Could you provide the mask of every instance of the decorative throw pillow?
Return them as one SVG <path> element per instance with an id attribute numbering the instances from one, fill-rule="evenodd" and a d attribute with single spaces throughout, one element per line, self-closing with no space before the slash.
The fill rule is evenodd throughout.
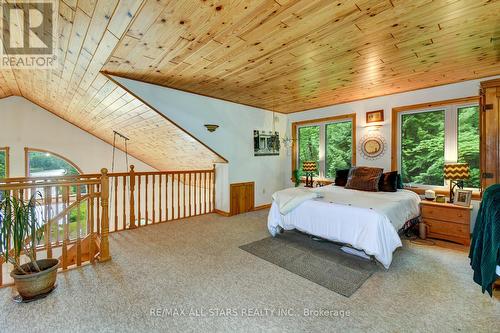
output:
<path id="1" fill-rule="evenodd" d="M 366 191 L 378 191 L 378 186 L 380 178 L 382 174 L 383 170 L 382 168 L 362 167 L 354 167 L 350 169 L 348 178 L 347 183 L 345 187 L 347 189 L 352 189 Z"/>
<path id="2" fill-rule="evenodd" d="M 404 184 L 403 186 L 402 178 L 401 174 L 397 174 L 397 189 L 404 189 Z"/>
<path id="3" fill-rule="evenodd" d="M 350 169 L 339 169 L 341 170 L 336 170 L 336 174 L 335 181 L 334 185 L 343 187 L 346 185 Z"/>
<path id="4" fill-rule="evenodd" d="M 397 190 L 397 186 L 398 176 L 397 171 L 393 171 L 391 172 L 383 173 L 380 178 L 378 187 L 379 191 L 388 192 L 396 192 Z"/>

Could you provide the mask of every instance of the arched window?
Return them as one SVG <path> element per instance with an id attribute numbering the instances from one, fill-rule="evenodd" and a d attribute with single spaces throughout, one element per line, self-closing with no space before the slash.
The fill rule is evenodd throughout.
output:
<path id="1" fill-rule="evenodd" d="M 81 169 L 68 159 L 58 154 L 49 151 L 29 148 L 25 148 L 26 177 L 45 177 L 56 176 L 75 175 L 82 174 Z"/>

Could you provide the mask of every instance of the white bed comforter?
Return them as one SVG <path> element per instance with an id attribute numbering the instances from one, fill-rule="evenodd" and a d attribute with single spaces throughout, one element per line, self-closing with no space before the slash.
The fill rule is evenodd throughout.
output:
<path id="1" fill-rule="evenodd" d="M 273 202 L 268 218 L 268 229 L 274 237 L 278 232 L 278 226 L 286 230 L 296 229 L 329 240 L 348 244 L 357 249 L 363 250 L 366 254 L 374 256 L 385 268 L 389 268 L 394 250 L 402 245 L 397 231 L 407 221 L 420 215 L 419 205 L 420 197 L 412 191 L 400 190 L 396 192 L 367 192 L 347 189 L 335 186 L 326 186 L 315 190 L 321 194 L 321 198 L 311 199 L 303 202 L 287 214 L 281 215 L 277 202 Z"/>

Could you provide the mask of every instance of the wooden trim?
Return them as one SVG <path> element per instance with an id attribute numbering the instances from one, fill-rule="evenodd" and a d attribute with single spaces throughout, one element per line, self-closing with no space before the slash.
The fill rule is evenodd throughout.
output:
<path id="1" fill-rule="evenodd" d="M 105 72 L 101 72 L 104 76 L 121 88 L 127 92 L 157 113 L 166 120 L 170 122 L 179 129 L 194 139 L 225 162 L 228 163 L 228 160 L 207 145 L 195 136 L 186 130 L 154 107 L 138 96 L 113 78 L 110 76 L 115 74 L 109 74 Z"/>
<path id="2" fill-rule="evenodd" d="M 270 203 L 268 204 L 266 204 L 254 207 L 254 209 L 252 210 L 256 211 L 261 210 L 268 209 L 270 208 L 272 204 Z"/>
<path id="3" fill-rule="evenodd" d="M 78 172 L 79 174 L 83 174 L 83 171 L 78 167 L 79 166 L 67 158 L 61 155 L 48 150 L 35 148 L 26 147 L 24 148 L 25 152 L 25 176 L 29 178 L 29 163 L 28 158 L 29 152 L 36 152 L 47 153 L 55 156 L 65 161 L 75 168 Z"/>
<path id="4" fill-rule="evenodd" d="M 482 81 L 480 84 L 481 88 L 486 88 L 499 87 L 500 85 L 500 78 L 496 79 L 494 79 L 486 81 Z"/>
<path id="5" fill-rule="evenodd" d="M 255 184 L 255 182 L 241 182 L 239 183 L 231 183 L 230 186 L 235 186 L 250 185 Z"/>
<path id="6" fill-rule="evenodd" d="M 223 211 L 218 209 L 214 209 L 214 212 L 218 214 L 226 217 L 230 217 L 231 216 L 230 212 Z"/>
<path id="7" fill-rule="evenodd" d="M 0 151 L 4 151 L 5 153 L 5 178 L 9 178 L 10 172 L 10 149 L 7 145 L 7 147 L 0 147 Z"/>
<path id="8" fill-rule="evenodd" d="M 357 129 L 356 124 L 356 113 L 349 113 L 351 114 L 346 114 L 328 117 L 307 120 L 295 122 L 291 123 L 292 129 L 292 160 L 291 171 L 292 175 L 291 178 L 294 182 L 293 170 L 297 169 L 297 147 L 298 143 L 297 132 L 297 128 L 301 126 L 308 125 L 318 124 L 322 123 L 339 121 L 346 120 L 352 120 L 352 144 L 353 142 L 352 151 L 352 165 L 356 165 L 356 154 L 357 150 L 356 145 L 357 141 L 356 136 Z"/>
<path id="9" fill-rule="evenodd" d="M 391 171 L 398 171 L 398 133 L 399 135 L 398 120 L 399 114 L 402 112 L 416 110 L 422 110 L 436 107 L 452 105 L 460 104 L 475 103 L 479 103 L 479 96 L 473 96 L 469 97 L 439 101 L 427 103 L 423 103 L 411 105 L 396 107 L 392 108 L 391 125 Z"/>
<path id="10" fill-rule="evenodd" d="M 471 97 L 459 98 L 433 102 L 402 106 L 398 107 L 395 107 L 391 110 L 395 111 L 400 112 L 415 110 L 419 110 L 428 108 L 432 108 L 442 106 L 454 105 L 459 104 L 475 103 L 479 103 L 479 96 L 469 96 Z"/>

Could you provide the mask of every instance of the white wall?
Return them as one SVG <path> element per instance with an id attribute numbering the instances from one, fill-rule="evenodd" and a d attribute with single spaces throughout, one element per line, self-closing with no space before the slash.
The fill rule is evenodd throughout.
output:
<path id="1" fill-rule="evenodd" d="M 273 113 L 260 109 L 176 90 L 132 80 L 116 77 L 117 81 L 192 134 L 229 161 L 227 174 L 218 169 L 216 179 L 224 182 L 224 185 L 218 184 L 216 189 L 217 197 L 217 208 L 229 212 L 229 194 L 228 184 L 251 181 L 255 181 L 255 206 L 271 203 L 272 193 L 285 187 L 289 183 L 290 173 L 287 163 L 287 153 L 283 146 L 279 156 L 267 156 L 255 157 L 253 150 L 253 130 L 272 130 L 273 122 Z M 282 137 L 288 129 L 287 115 L 275 114 L 275 129 Z M 220 126 L 215 132 L 209 133 L 203 124 L 216 124 Z"/>
<path id="2" fill-rule="evenodd" d="M 15 97 L 0 99 L 0 147 L 10 146 L 10 177 L 25 177 L 24 147 L 48 150 L 63 156 L 73 162 L 85 173 L 99 173 L 101 168 L 105 167 L 111 170 L 112 154 L 112 146 L 60 118 L 22 97 Z M 125 154 L 117 149 L 115 159 L 115 172 L 122 172 L 126 170 Z M 135 165 L 137 171 L 149 171 L 154 169 L 146 164 L 130 156 L 129 163 Z"/>

